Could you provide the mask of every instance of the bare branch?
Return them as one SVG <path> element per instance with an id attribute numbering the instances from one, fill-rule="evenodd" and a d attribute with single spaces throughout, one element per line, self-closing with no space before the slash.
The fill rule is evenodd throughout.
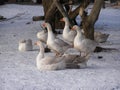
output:
<path id="1" fill-rule="evenodd" d="M 69 17 L 72 19 L 74 19 L 77 15 L 78 17 L 80 7 L 82 6 L 80 4 L 75 10 L 69 13 Z"/>
<path id="2" fill-rule="evenodd" d="M 62 4 L 59 3 L 58 0 L 54 0 L 56 5 L 56 6 L 63 16 L 64 17 L 68 17 L 70 24 L 71 28 L 73 25 L 73 24 L 70 18 L 69 17 L 68 12 L 67 14 L 62 5 Z"/>
<path id="3" fill-rule="evenodd" d="M 53 2 L 47 11 L 45 15 L 45 20 L 49 20 L 50 17 L 54 15 L 52 14 L 55 13 L 56 8 L 55 1 L 53 1 Z M 52 13 L 51 14 L 51 12 L 52 12 Z"/>
<path id="4" fill-rule="evenodd" d="M 88 18 L 88 21 L 91 22 L 92 25 L 96 24 L 95 23 L 98 19 L 101 8 L 103 4 L 104 0 L 95 0 L 95 2 L 92 10 Z"/>
<path id="5" fill-rule="evenodd" d="M 83 8 L 84 9 L 89 5 L 90 1 L 91 0 L 83 0 L 77 8 L 69 14 L 70 18 L 73 19 L 79 14 L 80 8 Z"/>

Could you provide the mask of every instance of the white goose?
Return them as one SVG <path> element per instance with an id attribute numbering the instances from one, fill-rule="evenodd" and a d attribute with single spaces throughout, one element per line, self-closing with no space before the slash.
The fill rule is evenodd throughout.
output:
<path id="1" fill-rule="evenodd" d="M 36 58 L 36 65 L 39 70 L 57 70 L 69 68 L 69 69 L 72 68 L 84 68 L 85 67 L 86 63 L 88 60 L 90 56 L 88 55 L 84 57 L 80 57 L 79 55 L 72 55 L 64 54 L 64 55 L 60 57 L 52 56 L 45 56 L 44 53 L 44 46 L 42 42 L 40 41 L 36 41 L 38 42 L 34 43 L 40 47 L 40 51 Z M 84 67 L 83 66 L 84 64 Z"/>
<path id="2" fill-rule="evenodd" d="M 109 34 L 98 32 L 100 31 L 94 31 L 94 39 L 96 42 L 101 43 L 106 42 L 109 36 Z M 82 32 L 83 33 L 84 33 L 83 29 Z"/>
<path id="3" fill-rule="evenodd" d="M 66 57 L 64 59 L 67 64 L 67 66 L 65 67 L 70 68 L 86 68 L 87 66 L 87 62 L 89 59 L 91 55 L 89 54 L 85 55 L 87 56 L 83 56 L 81 57 L 80 55 L 76 55 L 72 54 L 73 55 L 67 54 L 62 55 Z"/>
<path id="4" fill-rule="evenodd" d="M 37 38 L 41 41 L 45 43 L 46 43 L 48 34 L 47 31 L 48 30 L 43 30 L 37 33 Z"/>
<path id="5" fill-rule="evenodd" d="M 69 42 L 73 45 L 73 42 L 75 37 L 77 33 L 78 32 L 70 30 L 69 25 L 70 27 L 69 21 L 67 17 L 62 18 L 60 21 L 64 21 L 65 23 L 65 25 L 62 36 L 63 36 L 64 39 Z"/>
<path id="6" fill-rule="evenodd" d="M 86 55 L 92 53 L 95 49 L 97 45 L 97 43 L 95 41 L 85 38 L 85 36 L 80 29 L 80 27 L 76 25 L 75 24 L 72 28 L 72 30 L 76 30 L 77 31 L 77 35 L 75 36 L 74 43 L 74 48 L 78 49 L 80 52 L 84 52 Z"/>
<path id="7" fill-rule="evenodd" d="M 48 48 L 49 48 L 55 52 L 57 56 L 58 55 L 63 55 L 66 50 L 72 47 L 67 43 L 60 39 L 55 37 L 55 35 L 53 34 L 51 25 L 48 23 L 44 23 L 44 26 L 47 28 L 48 32 L 47 44 Z"/>
<path id="8" fill-rule="evenodd" d="M 50 56 L 46 56 L 45 58 L 44 53 L 44 48 L 45 50 L 43 43 L 41 41 L 37 41 L 39 42 L 34 43 L 40 47 L 40 51 L 36 58 L 36 65 L 39 70 L 56 70 L 65 69 L 66 65 L 65 64 L 65 60 L 64 62 L 63 57 Z"/>
<path id="9" fill-rule="evenodd" d="M 109 36 L 109 34 L 102 33 L 97 31 L 94 32 L 94 37 L 95 41 L 101 43 L 106 42 Z"/>

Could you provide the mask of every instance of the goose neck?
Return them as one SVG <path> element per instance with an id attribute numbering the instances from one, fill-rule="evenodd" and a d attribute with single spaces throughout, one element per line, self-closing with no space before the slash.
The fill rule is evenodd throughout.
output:
<path id="1" fill-rule="evenodd" d="M 65 26 L 63 32 L 63 34 L 66 34 L 64 35 L 68 34 L 69 30 L 70 31 L 69 27 L 70 25 L 68 19 L 65 19 Z"/>
<path id="2" fill-rule="evenodd" d="M 68 19 L 66 17 L 65 22 L 65 26 L 69 26 L 69 24 L 70 24 Z"/>
<path id="3" fill-rule="evenodd" d="M 44 58 L 44 46 L 42 44 L 38 47 L 40 47 L 40 51 L 39 54 L 40 58 Z"/>
<path id="4" fill-rule="evenodd" d="M 52 41 L 55 37 L 52 31 L 52 27 L 49 25 L 47 26 L 48 34 L 48 41 L 50 39 L 51 40 L 52 38 Z"/>
<path id="5" fill-rule="evenodd" d="M 77 37 L 80 37 L 78 38 L 83 39 L 83 36 L 81 31 L 79 30 L 77 30 Z"/>

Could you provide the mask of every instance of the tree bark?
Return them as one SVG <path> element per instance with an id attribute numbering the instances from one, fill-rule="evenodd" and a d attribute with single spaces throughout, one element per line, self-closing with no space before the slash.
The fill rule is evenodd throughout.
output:
<path id="1" fill-rule="evenodd" d="M 99 15 L 99 14 L 103 4 L 104 4 L 104 0 L 95 0 L 95 2 L 92 10 L 88 18 L 89 23 L 90 22 L 92 22 L 93 26 L 98 19 Z"/>
<path id="2" fill-rule="evenodd" d="M 103 1 L 105 0 L 95 0 L 95 2 L 91 12 L 90 15 L 86 15 L 83 13 L 81 17 L 82 17 L 82 27 L 85 33 L 86 38 L 88 38 L 94 40 L 94 25 L 95 23 L 98 19 L 101 8 L 103 4 Z M 84 10 L 83 11 L 84 13 Z"/>
<path id="3" fill-rule="evenodd" d="M 49 22 L 51 24 L 53 32 L 55 33 L 55 25 L 54 22 L 55 24 L 54 16 L 55 12 L 54 12 L 56 9 L 56 7 L 53 1 L 54 0 L 49 0 L 49 2 L 48 4 L 48 0 L 42 0 L 42 4 L 44 8 L 44 16 L 45 22 Z M 52 12 L 52 13 L 51 14 L 51 12 Z"/>
<path id="4" fill-rule="evenodd" d="M 64 22 L 61 22 L 59 21 L 63 16 L 58 9 L 55 3 L 58 1 L 54 0 L 49 0 L 49 2 L 48 4 L 48 0 L 43 0 L 42 2 L 44 9 L 45 16 L 44 14 L 45 18 L 45 21 L 50 23 L 52 26 L 53 32 L 55 32 L 55 27 L 56 29 L 59 28 L 63 28 L 64 26 Z M 61 3 L 64 3 L 69 0 L 61 0 Z M 62 2 L 63 1 L 65 2 Z"/>
<path id="5" fill-rule="evenodd" d="M 63 16 L 64 17 L 68 17 L 69 23 L 70 23 L 70 27 L 74 26 L 73 25 L 73 23 L 69 17 L 67 11 L 66 13 L 62 5 L 62 4 L 59 3 L 58 0 L 53 0 L 56 1 L 55 3 L 57 7 L 57 8 Z"/>
<path id="6" fill-rule="evenodd" d="M 48 0 L 42 0 L 42 2 L 44 9 L 44 15 L 45 13 L 44 17 L 45 21 L 50 23 L 52 26 L 54 33 L 55 31 L 55 27 L 56 29 L 59 28 L 63 28 L 64 26 L 64 22 L 60 22 L 59 20 L 64 16 L 65 18 L 65 16 L 69 18 L 70 24 L 71 27 L 73 24 L 77 24 L 75 19 L 79 12 L 79 7 L 72 12 L 74 13 L 70 13 L 68 16 L 68 11 L 70 10 L 66 10 L 66 12 L 63 7 L 65 7 L 62 5 L 68 6 L 72 4 L 77 2 L 79 0 L 49 0 L 49 2 L 48 4 Z M 66 6 L 65 8 L 67 9 Z"/>
<path id="7" fill-rule="evenodd" d="M 49 2 L 48 4 L 48 0 L 43 0 L 42 3 L 44 8 L 45 16 L 45 21 L 50 23 L 52 26 L 54 32 L 55 30 L 55 28 L 62 28 L 64 27 L 64 23 L 59 21 L 61 17 L 62 19 L 63 15 L 64 17 L 68 17 L 68 18 L 70 22 L 70 26 L 72 26 L 76 23 L 74 23 L 76 16 L 80 13 L 78 12 L 82 12 L 82 14 L 80 15 L 82 18 L 82 25 L 81 23 L 83 30 L 84 28 L 85 34 L 85 35 L 87 38 L 94 39 L 94 25 L 98 18 L 100 10 L 101 10 L 101 5 L 102 7 L 103 0 L 95 0 L 95 2 L 92 10 L 89 16 L 85 13 L 85 8 L 89 5 L 90 1 L 91 0 L 81 0 L 81 3 L 80 4 L 75 10 L 68 14 L 64 9 L 62 4 L 64 3 L 65 4 L 72 4 L 69 2 L 67 2 L 72 0 L 60 0 L 62 1 L 56 0 L 49 0 Z"/>

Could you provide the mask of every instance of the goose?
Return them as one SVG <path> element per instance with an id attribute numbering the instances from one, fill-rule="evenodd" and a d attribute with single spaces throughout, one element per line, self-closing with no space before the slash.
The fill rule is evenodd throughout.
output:
<path id="1" fill-rule="evenodd" d="M 43 30 L 37 33 L 37 38 L 41 41 L 45 43 L 46 43 L 48 34 L 47 31 L 48 30 Z"/>
<path id="2" fill-rule="evenodd" d="M 84 52 L 85 55 L 92 53 L 95 49 L 98 44 L 94 41 L 86 38 L 84 34 L 83 35 L 82 31 L 79 26 L 75 25 L 72 27 L 72 30 L 76 30 L 77 31 L 77 35 L 75 36 L 74 43 L 74 48 L 80 51 L 80 52 Z"/>
<path id="3" fill-rule="evenodd" d="M 69 25 L 70 27 L 69 21 L 67 17 L 62 18 L 60 21 L 64 21 L 65 22 L 65 26 L 63 30 L 63 34 L 62 35 L 64 39 L 73 45 L 73 42 L 75 37 L 77 33 L 78 32 L 70 30 Z"/>
<path id="4" fill-rule="evenodd" d="M 99 43 L 101 43 L 106 42 L 109 36 L 109 34 L 103 33 L 96 31 L 94 33 L 94 40 Z"/>
<path id="5" fill-rule="evenodd" d="M 99 43 L 101 43 L 106 42 L 109 36 L 109 34 L 98 32 L 100 31 L 94 31 L 94 40 Z M 82 28 L 82 33 L 84 33 L 83 29 Z"/>
<path id="6" fill-rule="evenodd" d="M 58 55 L 63 55 L 64 53 L 67 49 L 71 48 L 71 45 L 70 45 L 62 40 L 56 37 L 55 36 L 53 32 L 52 33 L 52 28 L 50 24 L 48 23 L 44 23 L 43 25 L 47 28 L 48 32 L 47 44 L 48 48 L 49 48 L 55 52 L 57 56 Z"/>
<path id="7" fill-rule="evenodd" d="M 37 45 L 38 45 L 40 49 L 40 51 L 37 56 L 36 59 L 36 65 L 38 69 L 43 71 L 48 70 L 60 70 L 69 68 L 69 69 L 73 68 L 71 69 L 75 68 L 79 69 L 77 68 L 81 68 L 83 67 L 79 66 L 80 64 L 81 62 L 81 64 L 86 62 L 87 60 L 88 62 L 89 56 L 84 57 L 80 57 L 77 55 L 72 55 L 64 54 L 64 55 L 60 57 L 52 56 L 45 56 L 44 53 L 44 46 L 42 42 L 40 41 L 38 41 L 34 44 Z"/>
<path id="8" fill-rule="evenodd" d="M 31 39 L 26 40 L 24 39 L 23 39 L 19 41 L 19 45 L 18 50 L 23 52 L 24 51 L 29 51 L 33 50 L 32 41 Z"/>
<path id="9" fill-rule="evenodd" d="M 89 59 L 91 55 L 92 54 L 88 54 L 86 55 L 81 57 L 80 55 L 70 54 L 63 54 L 65 55 L 62 55 L 66 57 L 64 59 L 67 64 L 66 68 L 75 68 L 76 67 L 82 69 L 80 68 L 86 68 L 87 66 L 87 62 Z M 78 66 L 76 66 L 76 65 L 77 65 Z"/>
<path id="10" fill-rule="evenodd" d="M 44 43 L 46 43 L 47 39 L 48 33 L 45 27 L 41 24 L 40 27 L 41 25 L 42 31 L 37 32 L 37 35 L 36 35 L 38 39 Z"/>
<path id="11" fill-rule="evenodd" d="M 59 57 L 59 58 L 55 56 L 45 56 L 44 53 L 45 48 L 44 47 L 43 43 L 40 41 L 36 42 L 35 45 L 38 45 L 40 47 L 40 51 L 37 56 L 36 59 L 36 65 L 39 70 L 56 70 L 65 69 L 66 65 L 65 66 L 65 61 L 61 59 L 63 59 L 63 57 Z"/>

